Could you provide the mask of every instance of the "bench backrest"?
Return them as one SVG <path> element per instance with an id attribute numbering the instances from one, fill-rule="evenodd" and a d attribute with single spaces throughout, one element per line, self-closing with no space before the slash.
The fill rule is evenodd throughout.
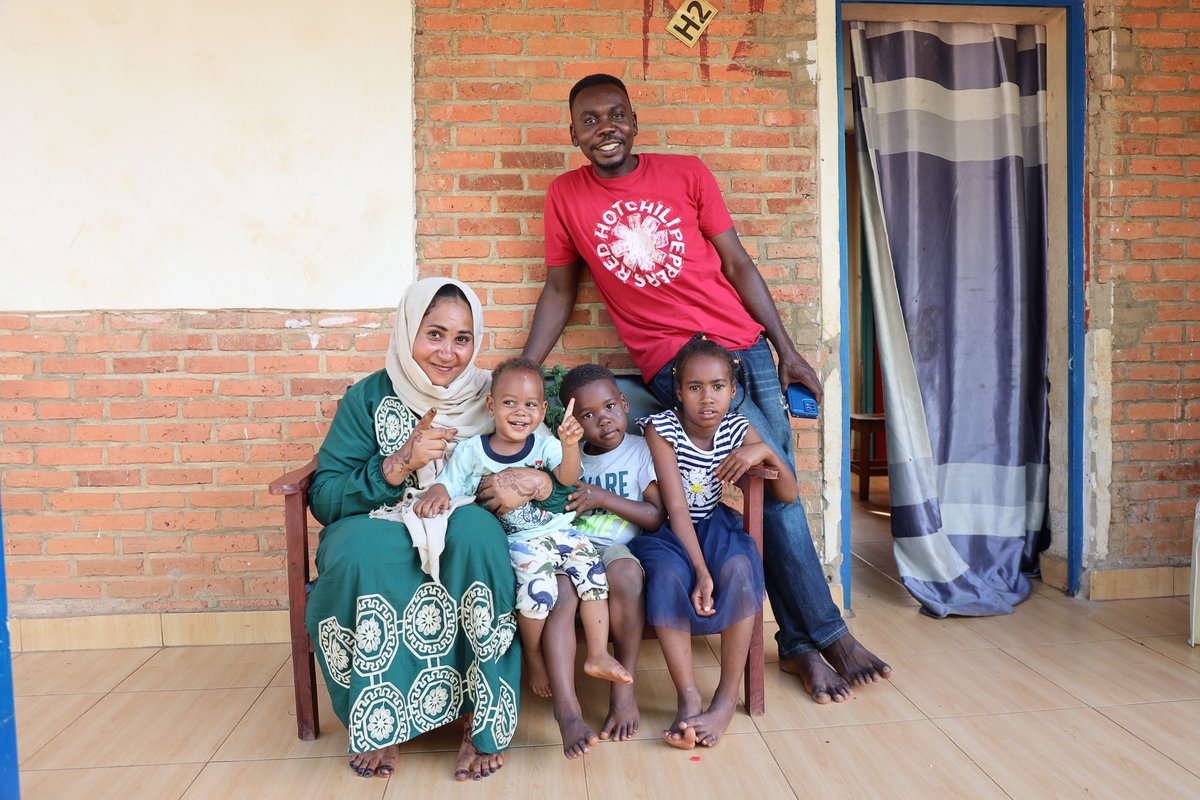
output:
<path id="1" fill-rule="evenodd" d="M 639 376 L 634 374 L 620 374 L 615 376 L 618 389 L 626 396 L 629 406 L 629 431 L 640 433 L 635 422 L 639 419 L 665 410 Z M 562 408 L 558 398 L 553 393 L 550 386 L 551 380 L 547 379 L 547 395 L 549 399 L 549 410 L 547 414 L 546 425 L 553 430 L 561 420 Z"/>

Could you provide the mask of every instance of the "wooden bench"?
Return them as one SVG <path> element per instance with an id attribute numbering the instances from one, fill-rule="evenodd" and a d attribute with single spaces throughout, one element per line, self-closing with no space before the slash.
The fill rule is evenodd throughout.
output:
<path id="1" fill-rule="evenodd" d="M 290 634 L 298 735 L 301 740 L 314 740 L 319 734 L 316 667 L 313 644 L 305 626 L 307 597 L 312 581 L 308 522 L 309 512 L 308 493 L 317 465 L 315 456 L 307 465 L 285 474 L 270 483 L 269 493 L 283 496 Z M 744 683 L 746 709 L 751 716 L 765 713 L 763 617 L 761 610 L 756 618 L 747 661 Z M 744 528 L 762 552 L 762 524 L 764 481 L 778 476 L 776 470 L 759 467 L 750 469 L 738 483 L 743 495 Z M 661 407 L 638 378 L 620 376 L 617 383 L 630 400 L 630 422 Z M 644 638 L 655 638 L 654 629 L 647 625 Z"/>
<path id="2" fill-rule="evenodd" d="M 850 465 L 851 472 L 859 475 L 859 500 L 869 500 L 869 488 L 870 480 L 873 475 L 888 475 L 888 466 L 886 458 L 872 458 L 871 453 L 872 444 L 881 447 L 886 440 L 885 415 L 870 413 L 851 413 L 850 418 L 850 430 L 859 434 Z"/>

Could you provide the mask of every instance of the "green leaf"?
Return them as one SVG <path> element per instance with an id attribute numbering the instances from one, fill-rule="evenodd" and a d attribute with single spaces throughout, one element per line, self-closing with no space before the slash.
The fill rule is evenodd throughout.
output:
<path id="1" fill-rule="evenodd" d="M 569 372 L 569 368 L 561 365 L 550 367 L 542 366 L 542 372 L 545 382 L 545 394 L 548 405 L 545 421 L 546 425 L 554 435 L 557 435 L 557 430 L 563 419 L 565 410 L 559 398 L 561 386 L 565 375 Z"/>

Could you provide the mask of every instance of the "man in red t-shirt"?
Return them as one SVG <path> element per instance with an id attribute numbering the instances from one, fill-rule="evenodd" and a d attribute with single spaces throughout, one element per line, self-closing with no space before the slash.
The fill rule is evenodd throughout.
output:
<path id="1" fill-rule="evenodd" d="M 783 409 L 781 386 L 801 382 L 821 398 L 820 379 L 790 340 L 763 279 L 740 242 L 715 180 L 700 160 L 695 157 L 631 153 L 638 122 L 623 83 L 610 75 L 591 75 L 577 83 L 570 94 L 571 138 L 591 163 L 556 178 L 547 192 L 545 219 L 547 277 L 523 354 L 541 363 L 559 339 L 573 307 L 582 270 L 586 265 L 616 326 L 647 383 L 665 405 L 674 401 L 669 365 L 678 348 L 699 331 L 727 347 L 741 360 L 744 376 L 738 389 L 747 397 L 739 409 L 788 464 L 793 464 L 790 425 Z M 890 676 L 891 668 L 860 645 L 848 631 L 830 597 L 800 503 L 780 504 L 767 494 L 764 530 L 765 565 L 768 591 L 779 628 L 780 668 L 797 675 L 817 702 L 843 701 L 851 695 L 850 685 L 863 685 Z M 777 353 L 777 366 L 763 335 Z"/>

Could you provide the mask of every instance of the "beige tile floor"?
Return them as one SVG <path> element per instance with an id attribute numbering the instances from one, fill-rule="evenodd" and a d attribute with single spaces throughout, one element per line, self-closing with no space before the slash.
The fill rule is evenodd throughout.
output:
<path id="1" fill-rule="evenodd" d="M 1187 604 L 1179 598 L 1091 603 L 1069 598 L 1041 584 L 1013 616 L 935 621 L 918 614 L 916 604 L 897 582 L 883 505 L 856 506 L 853 631 L 896 667 L 894 680 L 859 690 L 848 703 L 820 707 L 807 700 L 792 679 L 767 666 L 767 714 L 754 719 L 739 713 L 719 747 L 683 754 L 656 741 L 657 731 L 672 718 L 674 694 L 655 642 L 645 642 L 637 681 L 644 722 L 635 742 L 602 744 L 581 761 L 563 759 L 549 704 L 526 695 L 517 737 L 502 771 L 480 784 L 457 784 L 449 777 L 458 731 L 445 729 L 404 745 L 397 775 L 390 779 L 360 779 L 344 765 L 345 734 L 322 695 L 323 734 L 315 743 L 296 740 L 289 654 L 285 644 L 22 653 L 14 661 L 21 784 L 25 800 L 349 798 L 629 798 L 1033 798 L 1200 798 L 1200 652 L 1185 645 Z M 719 671 L 719 638 L 696 639 L 698 677 L 706 692 L 715 685 Z M 586 715 L 598 723 L 605 708 L 604 688 L 585 678 L 581 694 Z M 887 497 L 879 484 L 872 487 L 877 504 Z M 767 661 L 778 661 L 769 640 Z"/>

